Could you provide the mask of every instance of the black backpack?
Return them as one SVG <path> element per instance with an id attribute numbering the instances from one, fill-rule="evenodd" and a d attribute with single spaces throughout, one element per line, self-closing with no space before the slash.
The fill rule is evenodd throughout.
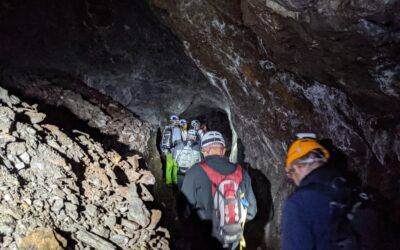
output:
<path id="1" fill-rule="evenodd" d="M 173 127 L 169 126 L 167 126 L 164 130 L 162 136 L 161 145 L 161 149 L 170 149 L 172 147 L 172 143 Z"/>
<path id="2" fill-rule="evenodd" d="M 333 198 L 330 204 L 331 226 L 333 250 L 367 250 L 386 249 L 384 240 L 385 236 L 384 231 L 385 231 L 383 215 L 380 210 L 372 195 L 362 191 L 362 189 L 353 185 L 346 179 L 342 177 L 336 177 L 331 183 L 330 187 L 322 187 L 331 194 Z"/>

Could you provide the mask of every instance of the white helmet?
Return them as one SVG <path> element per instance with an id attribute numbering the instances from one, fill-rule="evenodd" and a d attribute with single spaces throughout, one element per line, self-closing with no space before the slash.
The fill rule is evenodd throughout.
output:
<path id="1" fill-rule="evenodd" d="M 182 126 L 183 126 L 187 123 L 185 119 L 181 119 L 180 121 L 179 119 L 179 125 Z"/>
<path id="2" fill-rule="evenodd" d="M 200 121 L 198 120 L 192 120 L 191 122 L 191 126 L 194 127 L 197 125 L 200 126 Z"/>
<path id="3" fill-rule="evenodd" d="M 223 145 L 224 148 L 225 146 L 225 141 L 221 133 L 217 131 L 210 131 L 206 133 L 205 133 L 202 138 L 201 141 L 201 147 L 205 147 L 211 144 L 218 143 Z"/>
<path id="4" fill-rule="evenodd" d="M 170 121 L 178 121 L 179 119 L 180 118 L 176 115 L 171 115 L 170 117 Z"/>

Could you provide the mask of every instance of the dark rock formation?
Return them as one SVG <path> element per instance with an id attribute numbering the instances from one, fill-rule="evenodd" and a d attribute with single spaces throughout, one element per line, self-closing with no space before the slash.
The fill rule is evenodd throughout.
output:
<path id="1" fill-rule="evenodd" d="M 399 17 L 400 1 L 259 1 L 255 0 L 233 1 L 169 1 L 149 0 L 156 12 L 175 32 L 183 42 L 186 50 L 212 84 L 218 88 L 228 101 L 235 127 L 246 148 L 247 160 L 255 167 L 262 170 L 272 183 L 272 195 L 277 215 L 269 226 L 266 235 L 272 242 L 278 234 L 276 223 L 279 219 L 282 201 L 288 189 L 284 179 L 283 168 L 284 152 L 293 133 L 297 131 L 317 131 L 322 138 L 330 138 L 337 147 L 347 155 L 351 166 L 364 183 L 378 188 L 388 197 L 396 199 L 399 206 L 399 184 L 397 180 L 400 156 L 399 139 L 400 104 L 399 65 Z"/>
<path id="2" fill-rule="evenodd" d="M 230 119 L 234 139 L 238 135 L 244 146 L 246 161 L 263 173 L 271 183 L 271 192 L 276 215 L 266 227 L 266 237 L 269 247 L 276 248 L 279 232 L 280 213 L 284 199 L 291 189 L 284 178 L 283 163 L 286 149 L 294 133 L 300 131 L 315 131 L 323 138 L 330 138 L 339 151 L 348 156 L 349 168 L 357 174 L 365 184 L 374 187 L 394 203 L 387 206 L 392 211 L 400 211 L 400 169 L 400 87 L 399 78 L 400 2 L 396 0 L 336 0 L 332 1 L 314 0 L 241 0 L 176 0 L 148 0 L 155 14 L 172 29 L 177 38 L 157 20 L 142 1 L 53 1 L 15 3 L 11 1 L 3 1 L 0 10 L 0 61 L 3 76 L 15 74 L 10 69 L 24 72 L 29 70 L 39 74 L 52 71 L 68 74 L 112 97 L 151 123 L 158 124 L 167 114 L 195 110 L 200 106 L 224 110 Z M 393 218 L 398 220 L 400 215 L 394 213 Z M 183 51 L 191 58 L 192 62 L 186 57 Z"/>
<path id="3" fill-rule="evenodd" d="M 201 102 L 209 106 L 215 102 L 222 103 L 217 99 L 217 94 L 183 51 L 182 46 L 176 37 L 156 20 L 147 5 L 142 1 L 124 1 L 116 3 L 108 0 L 94 1 L 85 1 L 75 0 L 58 2 L 44 1 L 33 3 L 17 3 L 13 1 L 2 1 L 0 8 L 0 33 L 2 38 L 0 42 L 0 60 L 2 68 L 13 68 L 42 73 L 53 72 L 69 74 L 119 101 L 123 105 L 154 124 L 159 124 L 160 119 L 171 113 L 181 113 L 191 104 Z M 204 96 L 198 96 L 202 92 Z"/>

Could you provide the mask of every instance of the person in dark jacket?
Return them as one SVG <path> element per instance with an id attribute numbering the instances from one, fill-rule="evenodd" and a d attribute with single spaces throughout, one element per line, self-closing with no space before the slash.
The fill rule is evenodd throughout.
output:
<path id="1" fill-rule="evenodd" d="M 281 245 L 283 250 L 308 250 L 312 249 L 317 250 L 328 250 L 332 249 L 329 205 L 334 195 L 315 187 L 325 186 L 329 186 L 332 182 L 339 174 L 337 170 L 327 165 L 327 161 L 330 156 L 328 151 L 313 138 L 302 138 L 295 141 L 289 149 L 286 164 L 286 173 L 289 179 L 292 180 L 297 187 L 296 191 L 288 197 L 282 215 L 282 230 Z"/>
<path id="2" fill-rule="evenodd" d="M 198 229 L 203 232 L 197 235 L 197 239 L 193 239 L 192 249 L 200 248 L 197 249 L 216 249 L 221 248 L 215 240 L 211 239 L 208 240 L 215 242 L 210 245 L 206 245 L 208 241 L 203 238 L 211 236 L 211 223 L 213 210 L 212 189 L 211 181 L 199 163 L 197 163 L 188 170 L 184 179 L 181 191 L 185 196 L 191 208 L 197 215 L 198 219 L 204 222 Z M 205 163 L 211 168 L 221 174 L 226 176 L 234 173 L 237 167 L 235 164 L 229 162 L 229 161 L 225 156 L 225 142 L 221 134 L 215 131 L 209 131 L 202 138 L 201 145 Z M 247 211 L 247 220 L 251 220 L 255 217 L 257 210 L 257 206 L 256 201 L 251 184 L 251 179 L 247 172 L 243 169 L 242 174 L 242 181 L 240 185 L 241 189 L 245 192 L 245 197 L 249 204 Z M 206 230 L 202 230 L 201 228 L 206 228 Z"/>
<path id="3" fill-rule="evenodd" d="M 286 173 L 288 177 L 297 187 L 296 191 L 288 197 L 282 215 L 282 230 L 281 245 L 283 250 L 329 250 L 344 249 L 349 250 L 362 249 L 366 250 L 383 249 L 398 249 L 392 247 L 391 236 L 386 230 L 381 212 L 374 205 L 372 196 L 360 190 L 352 183 L 346 179 L 332 163 L 328 163 L 330 154 L 322 145 L 318 143 L 314 134 L 309 133 L 307 137 L 300 137 L 290 146 L 286 162 Z"/>

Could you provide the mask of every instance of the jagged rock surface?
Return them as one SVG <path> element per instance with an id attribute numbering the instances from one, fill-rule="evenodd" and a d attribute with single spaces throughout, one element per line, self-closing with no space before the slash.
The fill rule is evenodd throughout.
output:
<path id="1" fill-rule="evenodd" d="M 187 53 L 229 104 L 228 111 L 232 116 L 234 127 L 246 148 L 246 159 L 252 166 L 261 170 L 271 182 L 271 189 L 276 215 L 265 229 L 269 247 L 279 248 L 279 223 L 283 202 L 291 189 L 285 179 L 283 164 L 288 143 L 297 131 L 315 131 L 322 138 L 329 138 L 338 149 L 348 156 L 349 168 L 358 175 L 364 184 L 379 189 L 388 199 L 396 204 L 391 211 L 400 208 L 399 192 L 400 138 L 400 85 L 399 20 L 400 1 L 361 0 L 357 1 L 337 0 L 328 1 L 320 0 L 271 0 L 267 1 L 253 0 L 232 1 L 228 0 L 214 1 L 202 0 L 196 1 L 148 0 L 157 15 L 172 28 L 183 43 Z M 395 213 L 396 220 L 400 222 L 400 213 Z"/>
<path id="2" fill-rule="evenodd" d="M 65 107 L 72 113 L 82 120 L 87 121 L 88 125 L 99 130 L 106 135 L 116 135 L 118 142 L 125 144 L 132 149 L 145 156 L 148 151 L 148 143 L 150 138 L 151 128 L 149 123 L 136 118 L 134 114 L 128 110 L 119 103 L 112 100 L 94 90 L 71 79 L 59 77 L 52 75 L 45 77 L 32 74 L 16 74 L 10 79 L 4 80 L 2 84 L 7 87 L 12 88 L 30 98 L 37 99 L 52 106 Z M 30 118 L 33 123 L 43 120 L 42 114 L 36 113 L 26 113 Z"/>
<path id="3" fill-rule="evenodd" d="M 280 212 L 284 201 L 291 188 L 286 181 L 283 166 L 287 146 L 294 133 L 301 131 L 315 131 L 323 138 L 330 138 L 340 151 L 347 155 L 350 167 L 362 180 L 364 184 L 374 187 L 396 205 L 387 207 L 394 219 L 400 219 L 399 177 L 400 151 L 399 51 L 400 1 L 396 0 L 267 0 L 218 0 L 147 0 L 154 8 L 154 13 L 175 32 L 177 38 L 156 20 L 142 1 L 106 1 L 60 1 L 42 5 L 32 1 L 16 4 L 12 1 L 3 1 L 0 9 L 1 57 L 1 69 L 16 69 L 25 73 L 28 69 L 39 73 L 67 74 L 110 96 L 154 124 L 160 124 L 168 114 L 188 110 L 204 110 L 202 106 L 219 108 L 227 112 L 232 126 L 245 147 L 246 161 L 263 173 L 270 181 L 275 213 L 273 220 L 265 228 L 269 248 L 278 249 Z M 2 72 L 7 81 L 16 74 Z M 184 56 L 183 49 L 199 69 Z M 50 98 L 58 95 L 50 92 Z M 26 79 L 28 87 L 31 79 Z"/>
<path id="4" fill-rule="evenodd" d="M 32 244 L 56 244 L 55 239 L 50 230 L 39 231 L 39 228 L 48 228 L 68 234 L 77 242 L 75 249 L 83 249 L 90 247 L 101 249 L 168 249 L 168 233 L 157 225 L 160 219 L 160 211 L 152 209 L 150 212 L 143 202 L 142 197 L 148 200 L 151 195 L 147 190 L 146 186 L 155 184 L 151 172 L 139 168 L 138 155 L 134 155 L 125 159 L 115 151 L 107 151 L 87 134 L 74 130 L 72 138 L 52 124 L 41 124 L 46 114 L 38 112 L 36 105 L 30 105 L 9 94 L 6 89 L 0 88 L 0 202 L 0 221 L 1 249 L 18 249 L 19 246 L 31 249 Z M 121 172 L 128 178 L 128 185 L 118 184 Z M 50 241 L 38 242 L 41 237 Z M 140 184 L 141 191 L 136 190 Z"/>

